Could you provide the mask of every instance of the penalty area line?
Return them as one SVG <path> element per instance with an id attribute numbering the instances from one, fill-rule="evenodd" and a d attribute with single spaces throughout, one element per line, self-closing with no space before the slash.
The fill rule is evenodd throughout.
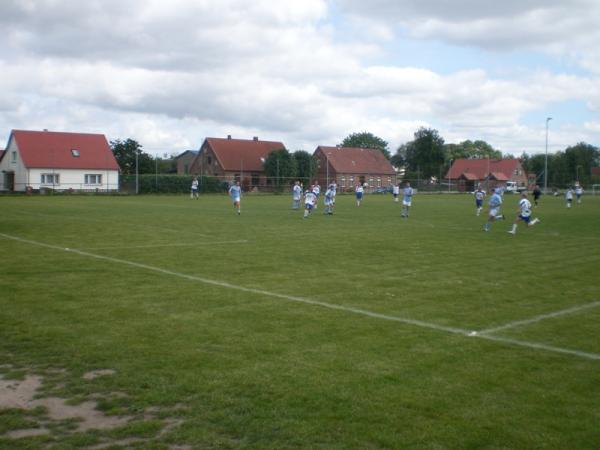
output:
<path id="1" fill-rule="evenodd" d="M 129 266 L 193 281 L 234 290 L 311 305 L 318 306 L 332 310 L 341 311 L 384 320 L 391 321 L 444 332 L 483 339 L 564 354 L 572 355 L 588 359 L 600 360 L 600 355 L 572 350 L 535 343 L 485 334 L 481 335 L 475 331 L 440 325 L 418 320 L 387 315 L 357 308 L 350 307 L 323 302 L 302 297 L 293 296 L 269 291 L 241 286 L 222 281 L 209 279 L 131 261 L 96 254 L 81 250 L 66 248 L 54 245 L 0 233 L 0 237 L 18 242 L 50 249 L 67 252 L 79 255 Z"/>

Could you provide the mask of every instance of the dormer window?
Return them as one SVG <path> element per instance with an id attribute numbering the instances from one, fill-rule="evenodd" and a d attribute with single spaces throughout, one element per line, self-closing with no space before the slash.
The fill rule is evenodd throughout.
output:
<path id="1" fill-rule="evenodd" d="M 79 157 L 80 155 L 80 153 L 78 149 L 71 149 L 72 156 L 75 157 Z"/>

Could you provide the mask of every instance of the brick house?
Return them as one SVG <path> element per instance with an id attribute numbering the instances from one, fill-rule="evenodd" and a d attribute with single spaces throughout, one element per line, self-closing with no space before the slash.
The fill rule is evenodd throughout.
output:
<path id="1" fill-rule="evenodd" d="M 180 175 L 186 175 L 191 173 L 190 170 L 193 162 L 198 155 L 199 151 L 195 150 L 187 150 L 175 157 L 177 174 Z"/>
<path id="2" fill-rule="evenodd" d="M 518 187 L 526 189 L 535 182 L 535 175 L 530 179 L 522 164 L 521 159 L 457 159 L 453 163 L 446 176 L 449 181 L 457 184 L 459 191 L 473 191 L 480 184 L 489 190 L 498 186 L 502 187 L 506 186 L 506 181 L 512 181 L 516 182 Z"/>
<path id="3" fill-rule="evenodd" d="M 217 177 L 227 182 L 241 181 L 245 191 L 267 185 L 267 179 L 263 165 L 264 161 L 272 151 L 285 149 L 284 143 L 273 141 L 262 141 L 255 137 L 251 140 L 241 139 L 233 139 L 229 136 L 225 138 L 206 138 L 190 168 L 190 173 Z"/>
<path id="4" fill-rule="evenodd" d="M 372 191 L 378 188 L 386 188 L 396 183 L 396 171 L 380 150 L 360 148 L 318 146 L 313 155 L 319 162 L 317 178 L 321 186 L 326 186 L 334 180 L 341 191 L 352 191 L 356 183 L 368 184 L 368 190 Z"/>
<path id="5" fill-rule="evenodd" d="M 0 157 L 0 191 L 20 191 L 46 189 L 61 191 L 73 190 L 84 191 L 119 191 L 119 166 L 104 135 L 95 134 L 39 131 L 13 130 L 10 135 L 6 150 Z"/>

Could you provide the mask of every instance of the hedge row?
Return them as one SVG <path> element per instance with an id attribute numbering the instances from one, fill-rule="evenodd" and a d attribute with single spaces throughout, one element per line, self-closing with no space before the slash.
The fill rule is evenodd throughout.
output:
<path id="1" fill-rule="evenodd" d="M 164 193 L 190 193 L 191 187 L 193 176 L 189 175 L 160 175 L 144 174 L 139 176 L 139 194 Z M 224 192 L 227 188 L 227 184 L 214 177 L 202 176 L 198 176 L 199 186 L 200 193 L 217 193 Z M 126 175 L 121 178 L 122 190 L 135 192 L 135 185 L 136 179 L 135 175 Z"/>

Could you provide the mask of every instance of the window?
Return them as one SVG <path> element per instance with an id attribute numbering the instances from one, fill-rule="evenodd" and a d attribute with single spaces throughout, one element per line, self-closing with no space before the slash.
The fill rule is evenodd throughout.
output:
<path id="1" fill-rule="evenodd" d="M 59 174 L 41 174 L 41 184 L 51 185 L 55 185 L 59 184 Z"/>
<path id="2" fill-rule="evenodd" d="M 346 180 L 345 176 L 342 176 L 340 180 L 340 186 L 341 188 L 345 188 L 346 186 Z"/>
<path id="3" fill-rule="evenodd" d="M 80 153 L 78 149 L 71 149 L 72 156 L 75 157 L 79 157 L 80 155 Z"/>
<path id="4" fill-rule="evenodd" d="M 377 187 L 381 187 L 381 177 L 377 177 Z"/>
<path id="5" fill-rule="evenodd" d="M 209 167 L 212 163 L 212 158 L 211 156 L 207 156 L 207 160 Z"/>
<path id="6" fill-rule="evenodd" d="M 89 185 L 98 185 L 102 184 L 102 175 L 100 174 L 85 174 L 84 177 L 84 184 Z"/>
<path id="7" fill-rule="evenodd" d="M 12 162 L 15 163 L 16 163 L 17 159 L 17 153 L 18 152 L 14 151 L 12 153 Z"/>

